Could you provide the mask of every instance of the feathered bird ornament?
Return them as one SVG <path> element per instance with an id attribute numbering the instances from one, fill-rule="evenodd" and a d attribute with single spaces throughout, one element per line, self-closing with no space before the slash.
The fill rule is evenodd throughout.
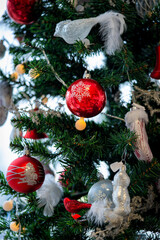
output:
<path id="1" fill-rule="evenodd" d="M 70 215 L 75 219 L 76 219 L 82 216 L 79 215 L 74 213 L 78 213 L 80 210 L 88 208 L 86 209 L 88 209 L 92 206 L 91 204 L 80 202 L 76 200 L 72 200 L 66 197 L 63 202 L 64 202 L 65 209 L 69 212 L 73 214 Z"/>
<path id="2" fill-rule="evenodd" d="M 124 20 L 125 16 L 121 14 L 113 11 L 108 11 L 96 17 L 91 18 L 79 19 L 71 21 L 71 20 L 62 21 L 57 24 L 56 27 L 55 31 L 54 36 L 63 38 L 68 44 L 73 44 L 80 40 L 82 41 L 87 37 L 93 26 L 95 26 L 98 22 L 100 25 L 100 31 L 107 55 L 112 55 L 116 52 L 114 51 L 120 50 L 123 45 L 123 41 L 121 37 L 126 28 L 126 25 Z"/>

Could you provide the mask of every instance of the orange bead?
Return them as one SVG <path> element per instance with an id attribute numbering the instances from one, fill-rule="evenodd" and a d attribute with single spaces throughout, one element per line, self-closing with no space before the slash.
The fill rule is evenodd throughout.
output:
<path id="1" fill-rule="evenodd" d="M 25 68 L 23 64 L 18 64 L 16 67 L 16 72 L 21 75 L 22 74 L 26 73 L 25 72 Z"/>
<path id="2" fill-rule="evenodd" d="M 83 117 L 80 118 L 80 119 L 76 121 L 75 126 L 76 129 L 80 131 L 83 131 L 86 127 L 86 122 L 85 122 Z"/>

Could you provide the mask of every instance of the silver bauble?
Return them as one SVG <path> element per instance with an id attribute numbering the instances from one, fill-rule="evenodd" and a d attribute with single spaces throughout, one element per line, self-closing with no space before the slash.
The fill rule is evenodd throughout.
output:
<path id="1" fill-rule="evenodd" d="M 88 203 L 92 203 L 91 204 L 96 201 L 102 200 L 106 198 L 110 201 L 112 202 L 112 196 L 113 190 L 112 181 L 108 179 L 103 179 L 105 180 L 101 180 L 94 184 L 90 189 L 88 193 Z"/>
<path id="2" fill-rule="evenodd" d="M 2 126 L 5 122 L 7 118 L 8 112 L 8 108 L 9 108 L 11 104 L 12 92 L 12 88 L 10 84 L 8 82 L 4 81 L 0 81 L 0 126 Z"/>
<path id="3" fill-rule="evenodd" d="M 0 40 L 0 58 L 1 60 L 4 56 L 6 51 L 6 48 L 4 44 L 3 45 L 3 40 Z"/>

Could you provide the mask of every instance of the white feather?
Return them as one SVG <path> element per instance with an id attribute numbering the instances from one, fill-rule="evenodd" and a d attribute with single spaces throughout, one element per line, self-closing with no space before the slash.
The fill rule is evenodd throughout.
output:
<path id="1" fill-rule="evenodd" d="M 87 217 L 89 221 L 93 222 L 97 225 L 103 225 L 105 222 L 106 218 L 105 214 L 106 210 L 110 211 L 112 205 L 113 207 L 113 203 L 109 201 L 109 200 L 105 198 L 105 199 L 97 201 L 93 203 L 90 209 L 87 213 Z"/>
<path id="2" fill-rule="evenodd" d="M 54 208 L 59 202 L 63 194 L 63 191 L 61 185 L 57 182 L 55 181 L 55 177 L 51 174 L 46 174 L 45 177 L 45 179 L 41 187 L 36 191 L 37 193 L 38 203 L 38 207 L 43 207 L 44 205 L 44 209 L 43 212 L 44 216 L 48 216 L 48 217 L 52 216 L 54 212 Z"/>
<path id="3" fill-rule="evenodd" d="M 148 124 L 148 116 L 146 112 L 142 109 L 135 109 L 135 110 L 133 109 L 132 111 L 128 112 L 125 116 L 125 122 L 127 127 L 130 128 L 130 125 L 137 120 L 144 120 L 146 124 L 147 122 Z"/>
<path id="4" fill-rule="evenodd" d="M 126 25 L 124 19 L 125 18 L 122 14 L 111 11 L 109 11 L 97 17 L 98 23 L 100 23 L 100 32 L 102 36 L 102 41 L 103 39 L 107 55 L 112 55 L 116 52 L 114 51 L 120 50 L 123 45 L 123 41 L 121 37 L 121 36 L 126 29 Z"/>

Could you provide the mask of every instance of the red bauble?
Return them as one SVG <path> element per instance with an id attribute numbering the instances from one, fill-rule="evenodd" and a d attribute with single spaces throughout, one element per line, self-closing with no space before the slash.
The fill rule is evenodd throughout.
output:
<path id="1" fill-rule="evenodd" d="M 38 15 L 39 10 L 37 9 L 39 4 L 39 0 L 8 0 L 7 5 L 8 14 L 12 20 L 19 24 L 31 24 L 37 20 L 39 13 Z"/>
<path id="2" fill-rule="evenodd" d="M 46 133 L 38 133 L 36 129 L 32 129 L 34 130 L 27 130 L 26 134 L 22 137 L 25 138 L 32 139 L 36 140 L 45 138 L 49 138 L 48 137 Z"/>
<path id="3" fill-rule="evenodd" d="M 81 117 L 89 118 L 95 116 L 100 113 L 103 109 L 106 103 L 106 95 L 104 90 L 100 84 L 96 81 L 92 79 L 86 79 L 80 79 L 71 84 L 66 93 L 66 102 L 68 107 L 73 114 L 78 116 Z"/>
<path id="4" fill-rule="evenodd" d="M 7 174 L 6 178 L 8 183 L 11 188 L 18 192 L 25 193 L 30 193 L 35 191 L 40 188 L 43 183 L 45 174 L 44 171 L 42 164 L 36 159 L 29 156 L 29 155 L 25 155 L 23 156 L 18 158 L 13 161 L 12 162 L 9 166 L 7 170 Z"/>
<path id="5" fill-rule="evenodd" d="M 154 69 L 150 76 L 152 78 L 156 79 L 160 79 L 160 46 L 159 44 L 156 48 L 156 64 Z"/>

